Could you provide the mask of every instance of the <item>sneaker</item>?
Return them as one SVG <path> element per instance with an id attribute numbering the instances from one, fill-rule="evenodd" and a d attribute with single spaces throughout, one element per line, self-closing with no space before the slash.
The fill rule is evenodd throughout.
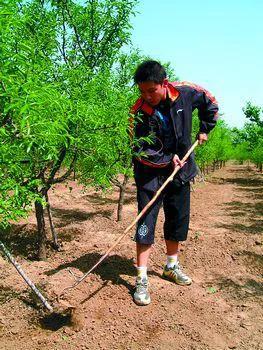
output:
<path id="1" fill-rule="evenodd" d="M 136 304 L 141 306 L 150 304 L 151 301 L 150 296 L 148 290 L 148 282 L 147 278 L 143 278 L 137 277 L 136 281 L 135 292 L 133 296 L 134 297 L 134 301 Z"/>
<path id="2" fill-rule="evenodd" d="M 192 282 L 191 278 L 189 277 L 183 272 L 179 263 L 177 263 L 174 267 L 170 268 L 167 267 L 167 265 L 165 265 L 162 277 L 168 280 L 175 282 L 176 284 L 183 285 L 190 285 Z"/>

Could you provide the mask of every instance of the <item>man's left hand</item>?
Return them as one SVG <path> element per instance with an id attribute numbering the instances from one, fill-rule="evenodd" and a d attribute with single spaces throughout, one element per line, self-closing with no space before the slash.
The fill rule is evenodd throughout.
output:
<path id="1" fill-rule="evenodd" d="M 198 136 L 199 145 L 200 145 L 207 141 L 208 137 L 206 133 L 199 133 Z"/>

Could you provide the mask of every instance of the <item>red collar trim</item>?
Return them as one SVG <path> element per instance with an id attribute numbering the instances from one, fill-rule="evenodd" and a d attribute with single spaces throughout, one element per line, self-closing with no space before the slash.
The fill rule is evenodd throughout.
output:
<path id="1" fill-rule="evenodd" d="M 131 113 L 135 114 L 136 113 L 141 110 L 143 112 L 144 112 L 149 115 L 153 115 L 154 111 L 154 108 L 152 107 L 145 101 L 141 98 L 140 98 L 135 102 L 134 106 L 131 109 Z"/>
<path id="2" fill-rule="evenodd" d="M 140 109 L 143 113 L 144 112 L 149 115 L 153 115 L 154 111 L 154 108 L 152 107 L 145 101 L 141 98 L 139 98 L 135 103 L 131 109 L 131 113 L 134 114 L 138 112 Z M 179 92 L 174 86 L 172 83 L 168 83 L 166 90 L 166 97 L 168 93 L 168 95 L 169 99 L 173 102 L 177 99 L 180 93 Z"/>
<path id="3" fill-rule="evenodd" d="M 168 95 L 169 99 L 173 102 L 178 98 L 180 93 L 179 92 L 173 85 L 172 83 L 168 83 L 166 90 Z"/>

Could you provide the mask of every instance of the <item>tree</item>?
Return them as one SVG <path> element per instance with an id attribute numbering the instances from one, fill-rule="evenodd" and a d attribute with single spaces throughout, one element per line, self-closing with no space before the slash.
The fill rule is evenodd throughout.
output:
<path id="1" fill-rule="evenodd" d="M 232 140 L 232 136 L 231 131 L 227 125 L 223 120 L 219 120 L 216 126 L 209 135 L 208 140 L 205 144 L 200 147 L 196 148 L 196 159 L 197 163 L 200 168 L 202 174 L 208 171 L 208 167 L 213 166 L 214 171 L 217 167 L 221 167 L 227 160 L 231 159 L 233 153 Z M 194 112 L 193 119 L 193 128 L 192 137 L 194 140 L 199 130 L 199 120 L 196 112 Z"/>
<path id="2" fill-rule="evenodd" d="M 126 121 L 131 120 L 130 109 L 137 97 L 138 93 L 133 81 L 133 76 L 137 65 L 147 58 L 142 56 L 138 50 L 133 49 L 127 54 L 121 54 L 116 65 L 112 75 L 113 81 L 113 85 L 117 87 L 121 94 L 124 98 L 122 99 L 123 103 L 122 109 L 126 115 Z M 118 143 L 119 161 L 115 164 L 118 169 L 116 169 L 116 176 L 111 179 L 112 184 L 119 188 L 119 195 L 117 213 L 117 221 L 122 220 L 122 212 L 126 187 L 129 179 L 132 175 L 132 141 L 129 134 L 130 133 L 129 129 L 131 125 L 126 126 L 125 134 L 123 134 L 123 142 Z"/>
<path id="3" fill-rule="evenodd" d="M 261 107 L 257 106 L 251 104 L 251 102 L 247 102 L 246 106 L 242 109 L 246 117 L 250 122 L 255 124 L 260 127 L 263 128 L 263 122 L 261 114 L 263 110 Z"/>
<path id="4" fill-rule="evenodd" d="M 107 178 L 114 172 L 112 167 L 113 157 L 109 150 L 116 149 L 116 135 L 124 135 L 119 132 L 128 126 L 123 121 L 124 112 L 116 113 L 116 109 L 120 96 L 119 92 L 111 89 L 109 73 L 119 53 L 120 48 L 130 40 L 130 20 L 136 1 L 103 1 L 95 0 L 87 1 L 85 5 L 81 1 L 59 0 L 55 1 L 33 0 L 26 3 L 14 0 L 3 2 L 3 9 L 0 17 L 1 41 L 1 54 L 0 61 L 2 69 L 0 77 L 1 95 L 1 133 L 3 137 L 0 148 L 4 150 L 5 158 L 1 166 L 3 174 L 0 185 L 5 197 L 9 195 L 10 210 L 14 211 L 14 203 L 16 203 L 16 214 L 8 215 L 3 214 L 6 224 L 11 218 L 17 218 L 34 198 L 38 226 L 39 248 L 39 259 L 46 257 L 45 245 L 46 239 L 43 207 L 49 190 L 54 184 L 64 181 L 75 167 L 79 173 L 79 178 L 86 182 L 91 182 L 99 184 L 107 183 Z M 19 195 L 20 201 L 15 200 Z"/>
<path id="5" fill-rule="evenodd" d="M 234 138 L 235 150 L 236 158 L 242 161 L 246 159 L 249 159 L 257 165 L 258 169 L 262 172 L 263 156 L 263 129 L 262 112 L 262 108 L 251 104 L 251 102 L 247 102 L 246 106 L 242 109 L 248 121 L 245 125 L 241 130 L 234 130 L 235 137 Z"/>

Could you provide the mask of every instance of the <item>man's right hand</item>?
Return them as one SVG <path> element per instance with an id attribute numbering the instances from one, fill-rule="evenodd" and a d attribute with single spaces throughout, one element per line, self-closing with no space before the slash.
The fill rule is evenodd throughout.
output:
<path id="1" fill-rule="evenodd" d="M 178 164 L 181 168 L 182 167 L 184 163 L 182 163 L 178 155 L 176 154 L 175 154 L 172 161 L 173 161 L 174 166 L 175 168 Z"/>

